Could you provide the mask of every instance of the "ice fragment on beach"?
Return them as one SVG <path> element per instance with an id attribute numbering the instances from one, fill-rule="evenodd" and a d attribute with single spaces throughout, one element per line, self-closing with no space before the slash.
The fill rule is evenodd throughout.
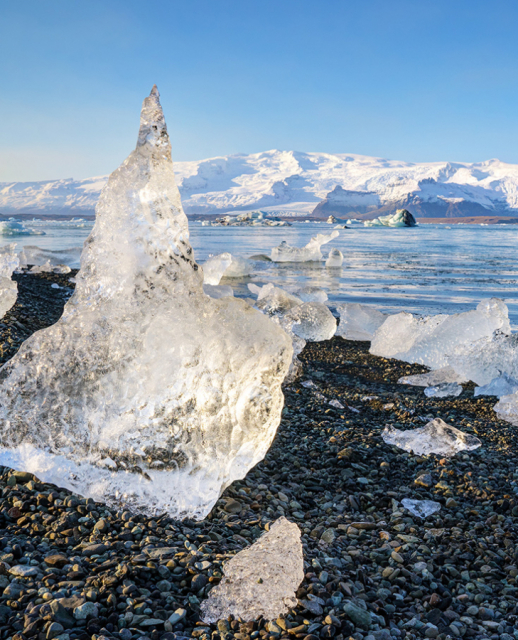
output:
<path id="1" fill-rule="evenodd" d="M 329 401 L 329 405 L 333 406 L 333 407 L 341 409 L 345 408 L 343 404 L 338 401 L 337 399 L 333 399 Z"/>
<path id="2" fill-rule="evenodd" d="M 339 231 L 335 230 L 329 234 L 319 234 L 311 239 L 309 243 L 304 247 L 293 247 L 289 245 L 284 241 L 277 247 L 271 249 L 271 260 L 275 262 L 302 262 L 321 261 L 323 258 L 320 247 L 339 236 Z"/>
<path id="3" fill-rule="evenodd" d="M 454 350 L 451 359 L 453 365 L 460 374 L 479 385 L 486 385 L 496 378 L 505 374 L 518 380 L 518 334 L 505 335 L 506 332 L 496 332 L 495 334 L 461 345 Z"/>
<path id="4" fill-rule="evenodd" d="M 437 385 L 425 388 L 424 393 L 426 397 L 434 397 L 439 398 L 451 396 L 459 396 L 463 390 L 462 386 L 455 383 L 442 383 Z"/>
<path id="5" fill-rule="evenodd" d="M 308 302 L 294 307 L 283 315 L 281 323 L 285 329 L 306 341 L 317 342 L 331 339 L 335 333 L 337 325 L 336 320 L 326 305 L 316 302 Z"/>
<path id="6" fill-rule="evenodd" d="M 398 380 L 398 384 L 403 384 L 424 387 L 436 386 L 448 383 L 455 383 L 460 384 L 468 381 L 461 375 L 456 372 L 451 365 L 440 369 L 430 371 L 423 374 L 417 374 L 403 377 Z"/>
<path id="7" fill-rule="evenodd" d="M 328 296 L 326 292 L 322 289 L 318 287 L 312 286 L 307 286 L 302 288 L 301 288 L 294 291 L 294 294 L 304 302 L 315 302 L 324 303 L 328 300 Z"/>
<path id="8" fill-rule="evenodd" d="M 223 253 L 209 258 L 203 265 L 203 279 L 205 285 L 218 286 L 223 275 L 232 262 L 232 257 L 230 253 Z"/>
<path id="9" fill-rule="evenodd" d="M 248 287 L 252 294 L 257 295 L 256 307 L 268 315 L 285 315 L 291 309 L 302 304 L 302 300 L 296 296 L 287 292 L 280 288 L 276 287 L 271 283 L 261 287 L 249 282 Z"/>
<path id="10" fill-rule="evenodd" d="M 203 274 L 194 259 L 189 240 L 188 225 L 174 177 L 169 140 L 156 87 L 143 104 L 137 148 L 109 178 L 97 205 L 95 225 L 84 247 L 75 290 L 57 323 L 32 335 L 2 369 L 0 389 L 0 464 L 28 471 L 47 481 L 116 507 L 123 504 L 146 514 L 167 513 L 176 518 L 206 516 L 225 487 L 245 474 L 266 455 L 279 423 L 283 402 L 281 387 L 292 358 L 292 346 L 286 333 L 266 316 L 237 298 L 212 299 L 202 292 Z M 114 461 L 116 469 L 102 463 L 107 459 Z"/>
<path id="11" fill-rule="evenodd" d="M 255 620 L 261 616 L 267 620 L 276 619 L 297 605 L 295 593 L 304 577 L 303 564 L 303 554 L 300 531 L 297 525 L 281 517 L 251 546 L 239 552 L 223 566 L 224 576 L 218 585 L 211 590 L 207 600 L 201 603 L 201 619 L 207 623 L 214 623 L 231 615 L 246 621 Z"/>
<path id="12" fill-rule="evenodd" d="M 429 500 L 421 500 L 405 498 L 401 500 L 403 507 L 408 510 L 411 514 L 424 519 L 428 516 L 438 512 L 441 508 L 441 504 L 437 502 Z"/>
<path id="13" fill-rule="evenodd" d="M 305 387 L 306 388 L 318 388 L 316 384 L 311 380 L 306 380 L 302 382 L 301 381 L 301 386 Z"/>
<path id="14" fill-rule="evenodd" d="M 457 371 L 466 375 L 457 368 L 456 363 L 457 356 L 451 356 L 460 346 L 470 344 L 481 338 L 490 337 L 497 331 L 509 334 L 510 330 L 507 306 L 499 299 L 494 298 L 478 303 L 476 310 L 452 315 L 439 315 L 421 318 L 405 312 L 389 316 L 375 333 L 371 341 L 370 353 L 387 358 L 394 358 L 408 362 L 424 364 L 433 369 L 437 369 L 450 365 Z"/>
<path id="15" fill-rule="evenodd" d="M 344 257 L 342 253 L 339 249 L 335 248 L 331 248 L 325 263 L 326 267 L 333 268 L 342 266 Z"/>
<path id="16" fill-rule="evenodd" d="M 501 397 L 499 401 L 493 408 L 499 419 L 504 420 L 518 426 L 518 392 L 507 395 Z"/>
<path id="17" fill-rule="evenodd" d="M 80 264 L 80 259 L 82 248 L 78 246 L 70 248 L 58 250 L 51 250 L 32 245 L 27 245 L 19 252 L 20 266 L 27 267 L 30 265 L 40 266 L 45 265 L 52 265 L 53 267 L 66 266 L 74 268 L 78 268 Z"/>
<path id="18" fill-rule="evenodd" d="M 371 341 L 374 334 L 385 321 L 388 316 L 369 306 L 356 303 L 345 303 L 343 304 L 337 304 L 336 308 L 340 315 L 340 322 L 337 329 L 336 334 L 348 340 Z"/>
<path id="19" fill-rule="evenodd" d="M 496 396 L 500 398 L 504 396 L 514 394 L 518 389 L 518 380 L 505 373 L 500 376 L 492 380 L 489 384 L 481 386 L 475 388 L 474 393 L 475 397 L 483 395 Z"/>
<path id="20" fill-rule="evenodd" d="M 446 457 L 450 457 L 463 450 L 473 450 L 481 446 L 481 441 L 476 437 L 465 433 L 449 425 L 439 418 L 435 418 L 423 427 L 405 431 L 399 430 L 391 426 L 386 426 L 382 434 L 383 441 L 406 451 L 412 452 L 417 455 L 428 455 L 432 453 Z"/>
<path id="21" fill-rule="evenodd" d="M 16 246 L 14 243 L 0 248 L 0 318 L 2 318 L 7 312 L 16 303 L 18 287 L 17 282 L 12 280 L 12 275 L 19 265 L 19 259 L 15 251 Z"/>

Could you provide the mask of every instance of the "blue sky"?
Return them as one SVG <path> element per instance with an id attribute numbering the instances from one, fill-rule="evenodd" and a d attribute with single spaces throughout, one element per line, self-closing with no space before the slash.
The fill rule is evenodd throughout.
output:
<path id="1" fill-rule="evenodd" d="M 4 0 L 0 5 L 0 181 L 87 177 L 112 172 L 135 145 L 141 101 L 156 82 L 159 87 L 176 160 L 194 160 L 239 152 L 251 153 L 273 148 L 372 155 L 411 161 L 477 161 L 492 158 L 518 163 L 518 4 L 513 0 L 433 0 L 181 0 Z"/>

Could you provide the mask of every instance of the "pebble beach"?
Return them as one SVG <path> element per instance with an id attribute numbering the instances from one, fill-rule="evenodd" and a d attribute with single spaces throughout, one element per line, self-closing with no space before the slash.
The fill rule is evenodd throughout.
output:
<path id="1" fill-rule="evenodd" d="M 126 640 L 172 640 L 179 638 L 238 640 L 277 638 L 379 640 L 429 638 L 464 638 L 500 640 L 518 639 L 518 482 L 516 429 L 493 414 L 494 397 L 473 398 L 473 384 L 466 384 L 461 395 L 454 398 L 426 398 L 422 388 L 398 384 L 399 377 L 426 372 L 424 367 L 369 355 L 369 343 L 335 339 L 307 345 L 301 355 L 302 376 L 286 386 L 282 421 L 268 455 L 246 477 L 227 488 L 205 521 L 174 521 L 167 516 L 147 518 L 125 510 L 115 511 L 22 472 L 0 467 L 0 639 L 98 640 L 102 637 Z M 255 541 L 281 515 L 299 526 L 302 536 L 305 577 L 297 592 L 297 606 L 282 620 L 245 622 L 229 619 L 208 626 L 200 618 L 200 604 L 222 578 L 225 561 Z M 74 286 L 70 274 L 14 274 L 20 288 L 17 302 L 0 323 L 0 363 L 6 362 L 31 333 L 57 321 Z M 437 456 L 419 457 L 383 443 L 381 433 L 387 424 L 403 430 L 418 427 L 437 417 L 482 441 L 481 448 L 444 460 Z M 412 515 L 401 505 L 404 498 L 433 500 L 441 504 L 441 511 L 424 519 Z M 336 399 L 343 407 L 328 404 Z"/>

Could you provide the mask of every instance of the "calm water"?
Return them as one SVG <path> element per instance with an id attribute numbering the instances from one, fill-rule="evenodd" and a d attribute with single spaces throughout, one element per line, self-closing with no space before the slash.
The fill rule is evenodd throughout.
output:
<path id="1" fill-rule="evenodd" d="M 513 325 L 518 326 L 518 264 L 515 256 L 518 237 L 518 228 L 513 225 L 495 225 L 491 226 L 459 225 L 448 229 L 443 225 L 423 225 L 413 229 L 366 228 L 359 226 L 340 231 L 340 236 L 321 248 L 326 256 L 330 247 L 338 247 L 345 257 L 342 269 L 326 269 L 323 263 L 276 263 L 257 261 L 257 272 L 252 277 L 225 281 L 233 286 L 237 295 L 248 295 L 247 282 L 262 284 L 270 282 L 288 289 L 309 285 L 324 288 L 332 302 L 361 302 L 392 312 L 404 310 L 422 314 L 451 313 L 472 309 L 482 298 L 494 296 L 502 298 L 508 305 Z M 320 223 L 296 223 L 291 227 L 202 227 L 201 223 L 190 222 L 191 240 L 197 258 L 201 263 L 211 255 L 227 251 L 242 257 L 268 253 L 284 239 L 291 245 L 304 246 L 315 233 L 330 233 L 334 226 Z M 35 245 L 46 249 L 57 250 L 81 246 L 91 229 L 92 223 L 24 222 L 25 226 L 45 231 L 45 236 L 0 236 L 0 245 L 15 241 L 18 246 Z"/>

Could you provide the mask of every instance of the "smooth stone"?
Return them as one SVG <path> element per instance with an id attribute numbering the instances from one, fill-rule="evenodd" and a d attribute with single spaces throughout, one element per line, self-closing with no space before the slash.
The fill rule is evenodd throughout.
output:
<path id="1" fill-rule="evenodd" d="M 369 611 L 363 609 L 352 602 L 349 601 L 345 603 L 343 608 L 344 612 L 352 622 L 356 625 L 366 629 L 370 627 L 372 619 Z"/>

